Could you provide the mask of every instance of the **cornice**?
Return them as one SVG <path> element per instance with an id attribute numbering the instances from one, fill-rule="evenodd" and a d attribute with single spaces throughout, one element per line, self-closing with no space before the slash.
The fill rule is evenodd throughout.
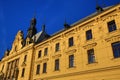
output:
<path id="1" fill-rule="evenodd" d="M 41 48 L 45 48 L 43 47 L 49 46 L 49 45 L 51 41 L 52 40 L 47 41 L 49 40 L 45 41 L 44 41 L 34 46 L 36 49 Z"/>
<path id="2" fill-rule="evenodd" d="M 72 30 L 67 31 L 64 33 L 65 37 L 67 37 L 71 35 L 75 34 L 75 30 L 74 29 L 70 29 Z"/>
<path id="3" fill-rule="evenodd" d="M 39 47 L 40 46 L 46 42 L 49 42 L 53 39 L 59 35 L 60 36 L 62 36 L 62 38 L 67 36 L 68 35 L 75 34 L 73 33 L 69 33 L 69 31 L 74 30 L 77 28 L 79 28 L 76 30 L 80 30 L 80 28 L 84 26 L 87 27 L 88 28 L 93 25 L 95 25 L 90 23 L 96 21 L 96 19 L 102 20 L 103 20 L 103 21 L 107 19 L 107 18 L 102 17 L 107 15 L 105 14 L 109 14 L 110 12 L 116 10 L 114 11 L 120 11 L 120 4 L 118 4 L 116 5 L 111 7 L 107 9 L 101 13 L 97 14 L 96 15 L 85 20 L 86 21 L 79 22 L 73 25 L 71 25 L 71 28 L 66 30 L 64 29 L 55 34 L 54 33 L 51 37 L 44 41 L 36 45 L 35 44 L 35 48 Z M 115 15 L 111 15 L 114 16 L 119 15 L 117 14 L 113 14 Z M 88 24 L 88 26 L 85 26 L 86 25 Z M 111 17 L 110 15 L 109 17 Z M 118 9 L 119 10 L 117 10 L 117 9 Z M 104 19 L 102 19 L 102 18 L 103 18 Z M 77 27 L 77 25 L 78 25 L 78 26 Z M 83 29 L 84 29 L 84 28 L 83 27 Z M 70 34 L 67 34 L 68 33 Z"/>
<path id="4" fill-rule="evenodd" d="M 115 13 L 108 15 L 106 13 L 105 17 L 102 17 L 101 20 L 104 21 L 108 20 L 112 18 L 113 20 L 113 18 L 118 16 L 120 14 L 116 13 Z"/>
<path id="5" fill-rule="evenodd" d="M 56 42 L 61 40 L 61 35 L 57 36 L 52 39 L 52 42 Z"/>

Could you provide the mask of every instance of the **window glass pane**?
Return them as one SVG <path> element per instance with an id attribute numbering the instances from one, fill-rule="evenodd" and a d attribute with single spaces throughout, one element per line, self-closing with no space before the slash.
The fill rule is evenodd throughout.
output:
<path id="1" fill-rule="evenodd" d="M 70 39 L 69 37 L 69 47 L 73 46 L 74 45 L 73 38 L 72 36 Z"/>
<path id="2" fill-rule="evenodd" d="M 44 52 L 44 56 L 46 56 L 48 53 L 48 48 L 45 48 Z"/>
<path id="3" fill-rule="evenodd" d="M 69 68 L 73 67 L 74 65 L 74 55 L 70 55 L 69 58 Z"/>
<path id="4" fill-rule="evenodd" d="M 111 32 L 115 30 L 116 30 L 116 25 L 114 20 L 113 20 L 109 22 L 108 23 L 108 28 L 109 32 Z"/>
<path id="5" fill-rule="evenodd" d="M 42 53 L 41 49 L 38 53 L 38 58 L 42 57 L 41 56 L 41 51 Z"/>
<path id="6" fill-rule="evenodd" d="M 86 32 L 86 40 L 88 40 L 92 39 L 92 32 L 93 31 L 89 30 L 87 31 Z"/>
<path id="7" fill-rule="evenodd" d="M 59 43 L 57 43 L 55 49 L 56 52 L 59 51 Z"/>
<path id="8" fill-rule="evenodd" d="M 22 70 L 22 73 L 21 77 L 24 77 L 25 69 L 24 67 Z"/>
<path id="9" fill-rule="evenodd" d="M 95 58 L 94 51 L 95 50 L 92 49 L 88 50 L 88 63 L 94 63 L 95 62 Z"/>
<path id="10" fill-rule="evenodd" d="M 25 63 L 27 59 L 27 55 L 25 55 L 24 57 L 24 61 Z"/>
<path id="11" fill-rule="evenodd" d="M 47 63 L 44 63 L 43 66 L 43 73 L 46 73 L 47 67 Z"/>
<path id="12" fill-rule="evenodd" d="M 116 58 L 120 57 L 120 42 L 114 42 L 116 43 L 112 43 L 113 54 L 114 58 Z"/>
<path id="13" fill-rule="evenodd" d="M 58 70 L 59 70 L 59 59 L 56 59 L 55 62 L 55 71 Z"/>
<path id="14" fill-rule="evenodd" d="M 40 65 L 37 65 L 36 75 L 37 74 L 41 73 L 40 72 Z"/>

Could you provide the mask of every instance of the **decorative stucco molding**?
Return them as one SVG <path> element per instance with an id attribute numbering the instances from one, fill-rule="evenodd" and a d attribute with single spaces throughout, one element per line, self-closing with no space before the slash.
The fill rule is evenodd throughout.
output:
<path id="1" fill-rule="evenodd" d="M 97 45 L 97 43 L 95 41 L 94 43 L 88 44 L 82 47 L 85 49 L 90 49 Z"/>
<path id="2" fill-rule="evenodd" d="M 73 50 L 69 50 L 65 52 L 65 53 L 69 55 L 70 54 L 72 54 L 76 52 L 78 50 L 75 49 L 71 49 Z"/>
<path id="3" fill-rule="evenodd" d="M 117 36 L 113 36 L 105 39 L 106 42 L 111 42 L 112 43 L 113 42 L 120 41 L 120 35 L 115 35 Z"/>
<path id="4" fill-rule="evenodd" d="M 35 63 L 43 63 L 48 61 L 50 59 L 48 58 L 44 58 L 40 60 Z"/>
<path id="5" fill-rule="evenodd" d="M 54 59 L 61 57 L 63 55 L 59 54 L 56 54 L 52 56 L 52 58 L 56 58 Z"/>

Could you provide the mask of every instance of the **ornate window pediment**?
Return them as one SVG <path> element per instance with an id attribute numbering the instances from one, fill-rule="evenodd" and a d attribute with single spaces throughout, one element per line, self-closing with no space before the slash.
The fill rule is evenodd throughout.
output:
<path id="1" fill-rule="evenodd" d="M 115 42 L 120 40 L 120 35 L 115 35 L 117 36 L 113 36 L 105 39 L 106 42 Z"/>
<path id="2" fill-rule="evenodd" d="M 42 59 L 36 62 L 38 63 L 42 63 L 43 61 L 43 63 L 48 61 L 49 59 L 50 58 L 46 58 Z"/>
<path id="3" fill-rule="evenodd" d="M 64 53 L 68 54 L 72 54 L 76 52 L 78 50 L 75 49 L 71 49 L 73 50 L 69 50 Z"/>
<path id="4" fill-rule="evenodd" d="M 74 29 L 71 30 L 65 33 L 66 38 L 67 36 L 71 36 L 71 35 L 75 34 L 75 33 Z"/>
<path id="5" fill-rule="evenodd" d="M 61 54 L 55 54 L 55 55 L 51 57 L 53 58 L 58 58 L 62 56 Z"/>
<path id="6" fill-rule="evenodd" d="M 97 45 L 97 43 L 95 41 L 94 43 L 88 44 L 82 47 L 85 49 L 90 49 Z"/>
<path id="7" fill-rule="evenodd" d="M 89 24 L 85 26 L 84 25 L 83 30 L 87 30 L 91 29 L 94 25 L 95 24 Z"/>

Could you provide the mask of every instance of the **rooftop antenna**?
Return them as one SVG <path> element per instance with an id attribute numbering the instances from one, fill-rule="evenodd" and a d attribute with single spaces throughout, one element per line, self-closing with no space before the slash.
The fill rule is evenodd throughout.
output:
<path id="1" fill-rule="evenodd" d="M 98 0 L 94 0 L 96 1 L 96 7 L 100 5 L 98 5 Z"/>
<path id="2" fill-rule="evenodd" d="M 66 15 L 65 17 L 64 24 L 68 23 L 67 22 L 66 19 Z"/>
<path id="3" fill-rule="evenodd" d="M 65 16 L 64 28 L 66 29 L 70 28 L 70 25 L 67 23 L 66 18 Z"/>
<path id="4" fill-rule="evenodd" d="M 106 7 L 105 0 L 103 0 L 103 7 Z"/>
<path id="5" fill-rule="evenodd" d="M 100 1 L 102 2 L 102 7 L 106 7 L 105 0 Z M 96 0 L 96 6 L 100 6 L 98 2 L 98 0 Z"/>
<path id="6" fill-rule="evenodd" d="M 36 11 L 34 11 L 33 19 L 34 18 L 36 18 Z"/>
<path id="7" fill-rule="evenodd" d="M 44 17 L 42 27 L 42 31 L 45 32 L 45 30 L 46 24 L 45 26 L 46 22 L 46 17 Z"/>
<path id="8" fill-rule="evenodd" d="M 43 23 L 45 26 L 46 22 L 46 15 L 43 20 Z"/>

